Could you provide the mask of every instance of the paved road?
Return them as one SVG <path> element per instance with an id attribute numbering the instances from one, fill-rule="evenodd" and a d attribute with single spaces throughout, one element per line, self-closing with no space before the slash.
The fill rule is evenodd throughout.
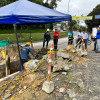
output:
<path id="1" fill-rule="evenodd" d="M 65 38 L 61 38 L 58 40 L 58 44 L 60 44 L 62 45 L 58 45 L 58 49 L 63 49 L 67 47 L 68 41 L 68 37 L 63 37 Z M 43 47 L 43 42 L 42 41 L 40 42 L 33 43 L 33 45 L 35 49 L 39 49 Z M 48 48 L 49 46 L 50 48 L 50 44 L 53 44 L 53 40 L 50 40 Z M 75 33 L 75 37 L 76 39 L 77 32 L 73 32 Z M 26 44 L 24 43 L 20 43 L 21 46 L 22 44 L 22 46 Z M 67 42 L 65 43 L 63 42 Z M 65 44 L 61 44 L 63 43 Z"/>
<path id="2" fill-rule="evenodd" d="M 77 84 L 80 85 L 84 91 L 84 94 L 80 95 L 81 94 L 77 94 L 73 99 L 78 100 L 100 100 L 100 53 L 95 53 L 93 50 L 92 52 L 93 46 L 93 42 L 91 46 L 88 46 L 88 51 L 89 51 L 87 56 L 86 58 L 90 59 L 85 63 L 84 63 L 81 65 L 77 65 L 77 64 L 73 66 L 73 68 L 71 70 L 71 74 L 73 78 L 75 83 L 79 83 Z"/>

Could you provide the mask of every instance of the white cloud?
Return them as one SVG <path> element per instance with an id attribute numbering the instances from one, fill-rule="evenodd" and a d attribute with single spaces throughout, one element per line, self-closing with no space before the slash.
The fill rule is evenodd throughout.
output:
<path id="1" fill-rule="evenodd" d="M 69 8 L 70 6 L 69 10 L 70 10 L 69 14 L 71 14 L 73 16 L 77 15 L 75 16 L 81 16 L 83 14 L 85 16 L 90 13 L 93 9 L 94 8 L 99 4 L 100 4 L 100 0 L 70 0 L 70 1 Z M 68 13 L 68 2 L 69 0 L 63 0 L 60 2 L 58 2 L 58 6 L 56 10 L 60 11 L 64 13 Z"/>

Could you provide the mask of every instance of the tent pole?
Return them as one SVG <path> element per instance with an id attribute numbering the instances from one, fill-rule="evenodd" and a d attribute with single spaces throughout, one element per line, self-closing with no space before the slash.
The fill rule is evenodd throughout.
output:
<path id="1" fill-rule="evenodd" d="M 72 34 L 72 38 L 73 38 L 73 28 L 72 21 L 70 21 L 71 25 L 70 23 L 70 29 Z M 74 40 L 72 40 L 72 41 L 73 41 Z"/>
<path id="2" fill-rule="evenodd" d="M 19 46 L 17 33 L 16 28 L 16 24 L 14 24 L 14 30 L 16 37 L 16 41 L 18 50 L 20 61 L 20 71 L 22 71 L 22 65 L 21 61 L 20 50 Z"/>
<path id="3" fill-rule="evenodd" d="M 32 50 L 33 48 L 33 43 L 31 31 L 31 25 L 30 27 L 30 33 L 31 45 Z"/>
<path id="4" fill-rule="evenodd" d="M 7 60 L 7 54 L 6 56 L 7 52 L 6 47 L 5 48 L 5 66 L 6 74 L 6 78 L 8 75 L 8 71 Z"/>

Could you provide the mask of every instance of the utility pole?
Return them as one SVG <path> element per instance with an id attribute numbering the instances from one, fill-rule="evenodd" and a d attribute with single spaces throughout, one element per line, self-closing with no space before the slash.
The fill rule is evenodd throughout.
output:
<path id="1" fill-rule="evenodd" d="M 68 2 L 68 15 L 69 13 L 69 8 L 70 0 Z"/>
<path id="2" fill-rule="evenodd" d="M 70 30 L 72 34 L 72 39 L 73 37 L 73 30 L 72 26 L 73 28 L 72 21 L 71 19 L 70 24 Z M 70 11 L 69 7 L 70 9 L 70 0 L 68 2 L 68 15 Z"/>

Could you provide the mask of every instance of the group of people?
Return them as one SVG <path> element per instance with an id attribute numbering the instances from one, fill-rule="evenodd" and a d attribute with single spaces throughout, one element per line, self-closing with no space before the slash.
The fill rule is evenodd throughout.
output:
<path id="1" fill-rule="evenodd" d="M 30 52 L 33 56 L 34 58 L 34 53 L 30 47 L 30 42 L 27 42 L 25 46 L 22 47 L 21 54 L 21 65 L 23 66 L 20 66 L 20 71 L 23 71 L 24 69 L 24 68 L 23 64 L 28 61 L 28 56 Z M 50 30 L 48 28 L 46 32 L 44 35 L 43 48 L 45 47 L 45 42 L 47 42 L 46 47 L 47 48 L 48 48 L 48 44 L 51 38 L 50 34 Z M 59 33 L 56 28 L 54 34 L 53 32 L 54 42 L 54 49 L 57 50 L 57 46 L 59 37 Z"/>
<path id="2" fill-rule="evenodd" d="M 81 31 L 82 30 L 78 30 L 78 33 L 76 43 L 76 49 L 78 44 L 80 49 L 82 41 L 82 36 L 83 38 L 83 39 L 85 46 L 85 50 L 87 50 L 87 45 L 88 35 L 85 30 Z M 72 35 L 72 32 L 69 32 L 68 35 L 69 39 L 68 40 L 68 45 L 72 45 L 73 43 L 74 35 L 74 31 Z"/>
<path id="3" fill-rule="evenodd" d="M 50 30 L 48 28 L 44 35 L 43 45 L 43 49 L 45 46 L 45 42 L 47 42 L 46 47 L 47 48 L 48 48 L 48 44 L 51 38 L 50 34 Z M 57 50 L 57 46 L 59 37 L 59 33 L 57 29 L 55 29 L 54 33 L 53 31 L 53 36 L 54 46 L 54 50 Z"/>
<path id="4" fill-rule="evenodd" d="M 97 52 L 95 53 L 100 53 L 100 27 L 98 28 L 97 29 L 97 35 L 93 37 L 95 38 L 94 47 L 93 51 Z"/>
<path id="5" fill-rule="evenodd" d="M 29 46 L 30 46 L 30 42 L 27 42 L 25 46 L 22 47 L 21 54 L 21 60 L 22 66 L 26 61 L 27 63 L 27 60 L 29 52 L 34 56 L 34 53 Z M 84 31 L 86 30 L 81 31 L 80 29 L 78 32 L 76 44 L 78 44 L 80 49 L 82 41 L 82 36 L 83 38 L 83 39 L 85 46 L 85 50 L 87 50 L 87 46 L 88 34 Z M 98 53 L 100 53 L 100 28 L 97 29 L 97 33 L 96 37 L 93 38 L 96 38 L 94 45 L 94 50 Z M 46 47 L 47 48 L 48 48 L 48 44 L 51 38 L 50 34 L 50 30 L 48 28 L 44 35 L 43 48 L 45 47 L 45 42 L 47 42 Z M 55 50 L 57 50 L 57 46 L 59 37 L 59 33 L 56 28 L 55 31 L 53 33 L 54 49 Z M 72 32 L 69 32 L 68 35 L 68 39 L 69 37 L 68 41 L 68 45 L 72 45 L 73 43 L 74 31 L 72 35 Z M 24 68 L 23 65 L 21 70 L 20 68 L 20 71 L 25 69 Z M 96 50 L 96 46 L 97 44 L 97 48 Z M 76 46 L 77 48 L 77 45 Z"/>

